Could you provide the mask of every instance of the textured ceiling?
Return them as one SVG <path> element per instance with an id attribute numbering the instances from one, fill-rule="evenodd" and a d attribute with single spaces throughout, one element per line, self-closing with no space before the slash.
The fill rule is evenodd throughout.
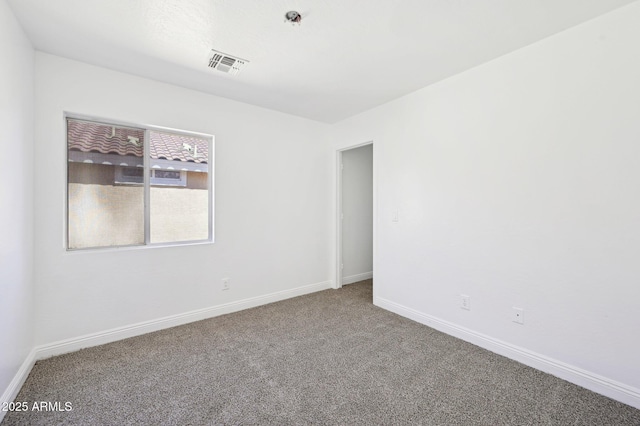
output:
<path id="1" fill-rule="evenodd" d="M 36 48 L 42 51 L 300 116 L 331 123 L 361 112 L 561 31 L 633 1 L 623 0 L 268 0 L 7 0 Z M 249 60 L 250 64 L 236 77 L 207 68 L 208 54 L 212 48 Z M 300 26 L 284 23 L 284 13 L 296 9 L 304 15 Z"/>

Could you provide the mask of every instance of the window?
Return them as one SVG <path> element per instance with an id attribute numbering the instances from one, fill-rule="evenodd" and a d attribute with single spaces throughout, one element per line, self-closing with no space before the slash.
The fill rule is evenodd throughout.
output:
<path id="1" fill-rule="evenodd" d="M 154 185 L 187 186 L 187 171 L 161 170 L 150 170 L 150 184 Z M 142 184 L 144 178 L 143 167 L 132 167 L 116 166 L 115 171 L 115 184 Z"/>
<path id="2" fill-rule="evenodd" d="M 211 156 L 213 148 L 213 137 L 186 132 L 167 131 L 153 128 L 133 127 L 68 117 L 67 122 L 67 248 L 72 249 L 212 241 L 212 185 Z"/>

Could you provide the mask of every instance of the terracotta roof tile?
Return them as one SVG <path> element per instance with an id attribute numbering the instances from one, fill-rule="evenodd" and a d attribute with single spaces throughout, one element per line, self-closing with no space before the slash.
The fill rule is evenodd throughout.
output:
<path id="1" fill-rule="evenodd" d="M 95 152 L 107 154 L 115 154 L 140 157 L 143 157 L 143 150 L 144 132 L 143 130 L 111 126 L 89 122 L 73 120 L 68 120 L 67 131 L 68 150 L 77 150 L 83 152 Z M 134 144 L 135 139 L 128 138 L 136 138 L 139 142 L 139 147 Z"/>
<path id="2" fill-rule="evenodd" d="M 68 149 L 84 152 L 94 152 L 106 154 L 116 154 L 126 156 L 143 157 L 144 130 L 112 126 L 91 122 L 68 119 L 67 131 Z M 208 141 L 204 139 L 182 135 L 152 131 L 149 132 L 151 141 L 150 150 L 150 156 L 154 159 L 162 159 L 207 164 L 208 160 Z"/>
<path id="3" fill-rule="evenodd" d="M 150 158 L 182 161 L 208 164 L 208 141 L 204 139 L 175 134 L 151 131 L 150 134 L 151 143 L 150 148 Z"/>

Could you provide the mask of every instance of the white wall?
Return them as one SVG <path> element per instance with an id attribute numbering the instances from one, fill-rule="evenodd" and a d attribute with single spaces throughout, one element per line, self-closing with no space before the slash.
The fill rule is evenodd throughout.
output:
<path id="1" fill-rule="evenodd" d="M 33 112 L 34 96 L 33 87 L 34 65 L 34 50 L 13 15 L 5 0 L 0 0 L 0 56 L 2 60 L 0 67 L 0 150 L 3 156 L 2 174 L 4 178 L 0 180 L 0 388 L 1 402 L 13 396 L 7 393 L 9 386 L 32 348 L 33 342 L 33 169 Z"/>
<path id="2" fill-rule="evenodd" d="M 629 6 L 331 127 L 325 125 L 40 53 L 36 54 L 36 145 L 32 145 L 33 52 L 4 1 L 0 0 L 0 51 L 6 60 L 0 68 L 1 148 L 15 159 L 2 171 L 12 176 L 11 185 L 2 184 L 0 212 L 0 288 L 0 390 L 5 389 L 32 347 L 35 320 L 35 343 L 41 345 L 136 323 L 326 281 L 330 247 L 332 156 L 323 144 L 329 138 L 340 141 L 333 149 L 373 140 L 376 145 L 377 213 L 375 302 L 437 322 L 560 363 L 639 394 L 640 380 L 637 302 L 640 298 L 639 276 L 640 144 L 640 63 L 635 42 L 640 38 L 640 2 Z M 65 153 L 63 111 L 216 134 L 216 243 L 212 245 L 67 253 L 64 249 Z M 36 311 L 32 310 L 32 225 L 35 221 Z M 525 308 L 525 325 L 511 323 L 511 306 Z M 460 293 L 471 295 L 471 311 L 459 309 Z M 221 277 L 231 277 L 231 291 L 219 291 Z M 398 208 L 401 222 L 391 223 L 391 213 Z"/>
<path id="3" fill-rule="evenodd" d="M 373 145 L 367 145 L 342 152 L 342 210 L 344 215 L 343 224 L 343 284 L 347 284 L 370 278 L 373 268 Z"/>
<path id="4" fill-rule="evenodd" d="M 327 125 L 165 84 L 41 53 L 36 53 L 36 265 L 36 342 L 40 345 L 156 319 L 319 283 L 329 287 L 327 271 L 330 251 L 330 204 L 331 156 L 326 147 Z M 65 149 L 64 111 L 138 123 L 155 125 L 215 135 L 215 244 L 147 249 L 74 252 L 66 252 L 64 247 Z M 231 278 L 231 290 L 221 291 L 222 277 Z"/>
<path id="5" fill-rule="evenodd" d="M 336 125 L 332 139 L 340 141 L 335 149 L 372 139 L 376 146 L 377 197 L 375 302 L 422 319 L 498 348 L 501 341 L 512 355 L 520 350 L 525 359 L 549 360 L 559 370 L 586 372 L 592 384 L 602 378 L 617 396 L 640 407 L 640 317 L 638 313 L 640 262 L 640 59 L 638 53 L 640 1 Z M 512 323 L 512 306 L 524 308 L 525 325 Z M 471 311 L 460 309 L 460 293 L 471 296 Z M 400 213 L 400 222 L 393 224 L 390 216 L 396 207 Z"/>

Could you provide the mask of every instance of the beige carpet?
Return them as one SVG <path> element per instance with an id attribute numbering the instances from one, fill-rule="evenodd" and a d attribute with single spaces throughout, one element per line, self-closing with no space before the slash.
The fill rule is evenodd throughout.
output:
<path id="1" fill-rule="evenodd" d="M 8 412 L 2 425 L 44 425 L 63 424 L 90 425 L 166 424 L 179 425 L 264 425 L 314 424 L 321 425 L 534 425 L 640 425 L 640 411 L 373 306 L 370 280 L 337 290 L 329 290 L 76 352 L 38 362 L 15 401 L 69 403 L 73 411 L 44 411 Z"/>

